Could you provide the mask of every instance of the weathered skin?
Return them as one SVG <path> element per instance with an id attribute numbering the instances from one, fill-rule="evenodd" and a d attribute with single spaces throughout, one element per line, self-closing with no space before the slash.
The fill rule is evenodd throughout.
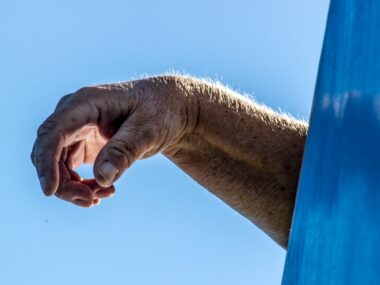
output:
<path id="1" fill-rule="evenodd" d="M 62 98 L 53 114 L 41 125 L 32 154 L 32 159 L 37 171 L 45 195 L 53 195 L 80 206 L 89 207 L 99 203 L 100 199 L 112 196 L 115 190 L 112 184 L 137 160 L 161 152 L 203 186 L 254 223 L 286 249 L 307 128 L 307 124 L 274 112 L 222 86 L 185 76 L 167 75 L 122 83 L 83 88 L 75 93 Z M 93 163 L 95 180 L 82 181 L 72 170 L 83 163 Z"/>

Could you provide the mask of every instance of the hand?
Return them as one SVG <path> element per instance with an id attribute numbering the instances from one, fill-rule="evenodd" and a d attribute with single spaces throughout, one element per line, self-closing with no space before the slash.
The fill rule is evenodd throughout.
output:
<path id="1" fill-rule="evenodd" d="M 174 76 L 165 76 L 118 84 L 114 84 L 83 88 L 73 94 L 67 95 L 61 99 L 52 115 L 40 126 L 31 157 L 37 172 L 43 192 L 49 196 L 53 194 L 62 199 L 83 207 L 89 207 L 100 202 L 100 199 L 112 196 L 115 190 L 112 184 L 137 160 L 151 156 L 178 142 L 195 127 L 197 116 L 197 102 L 194 97 L 188 94 Z M 74 169 L 84 163 L 94 164 L 94 173 L 95 179 L 83 180 L 75 173 Z"/>

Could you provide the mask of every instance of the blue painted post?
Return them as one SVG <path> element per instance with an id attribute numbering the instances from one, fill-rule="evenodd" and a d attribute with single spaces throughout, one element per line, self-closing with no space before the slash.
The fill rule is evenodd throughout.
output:
<path id="1" fill-rule="evenodd" d="M 312 111 L 311 121 L 300 178 L 283 280 L 282 285 L 345 284 L 376 285 L 380 284 L 380 0 L 331 0 L 327 27 Z"/>

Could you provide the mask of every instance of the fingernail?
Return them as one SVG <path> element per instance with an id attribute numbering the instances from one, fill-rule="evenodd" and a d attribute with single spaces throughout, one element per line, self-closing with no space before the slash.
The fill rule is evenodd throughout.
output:
<path id="1" fill-rule="evenodd" d="M 117 168 L 110 163 L 108 162 L 104 162 L 100 167 L 98 171 L 102 179 L 101 181 L 98 181 L 100 185 L 104 187 L 108 187 L 112 185 L 112 183 L 118 172 Z"/>

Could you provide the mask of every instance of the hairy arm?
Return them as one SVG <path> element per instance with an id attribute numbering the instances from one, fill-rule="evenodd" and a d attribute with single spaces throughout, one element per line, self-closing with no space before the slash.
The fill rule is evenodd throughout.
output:
<path id="1" fill-rule="evenodd" d="M 276 113 L 220 85 L 184 76 L 168 75 L 127 82 L 83 88 L 62 98 L 54 111 L 39 128 L 31 157 L 36 168 L 42 189 L 47 196 L 51 195 L 83 207 L 90 207 L 99 203 L 101 199 L 111 197 L 115 191 L 113 184 L 135 161 L 161 152 L 206 188 L 254 223 L 282 246 L 286 248 L 307 127 L 304 123 Z M 73 170 L 83 163 L 94 164 L 94 179 L 82 180 Z"/>
<path id="2" fill-rule="evenodd" d="M 177 143 L 167 148 L 164 153 L 167 157 L 202 185 L 234 209 L 249 219 L 283 247 L 287 247 L 288 238 L 297 185 L 307 130 L 307 124 L 276 113 L 222 86 L 195 79 L 182 77 L 175 80 L 187 94 L 194 96 L 198 99 L 198 110 L 191 113 L 197 114 L 196 125 L 193 131 L 184 137 Z"/>

